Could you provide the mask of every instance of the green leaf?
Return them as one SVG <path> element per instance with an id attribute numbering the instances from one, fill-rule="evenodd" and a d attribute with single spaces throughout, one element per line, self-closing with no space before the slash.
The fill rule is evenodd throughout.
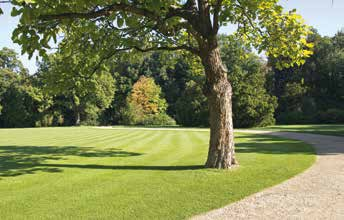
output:
<path id="1" fill-rule="evenodd" d="M 18 10 L 17 8 L 13 7 L 11 12 L 11 16 L 14 17 L 20 15 L 22 13 L 22 9 L 20 9 Z"/>
<path id="2" fill-rule="evenodd" d="M 124 22 L 123 18 L 119 17 L 117 17 L 117 26 L 120 28 L 123 26 Z"/>

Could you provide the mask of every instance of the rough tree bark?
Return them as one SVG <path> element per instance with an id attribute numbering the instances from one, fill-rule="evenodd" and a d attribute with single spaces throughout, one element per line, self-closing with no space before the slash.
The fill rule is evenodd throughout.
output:
<path id="1" fill-rule="evenodd" d="M 80 126 L 81 121 L 80 110 L 80 106 L 79 99 L 75 94 L 73 91 L 73 96 L 71 98 L 72 105 L 74 116 L 74 126 Z"/>
<path id="2" fill-rule="evenodd" d="M 75 126 L 80 126 L 80 121 L 81 123 L 80 117 L 80 113 L 81 112 L 77 111 L 75 113 Z"/>
<path id="3" fill-rule="evenodd" d="M 80 112 L 80 107 L 77 105 L 75 103 L 73 108 L 74 110 L 74 125 L 76 126 L 80 126 L 81 121 Z"/>
<path id="4" fill-rule="evenodd" d="M 217 44 L 217 39 L 212 44 L 206 48 L 202 49 L 201 57 L 206 75 L 206 82 L 204 92 L 208 99 L 209 111 L 210 115 L 209 119 L 210 125 L 210 139 L 208 157 L 205 166 L 209 168 L 227 169 L 238 163 L 235 158 L 233 125 L 232 116 L 232 88 L 227 76 L 227 71 L 221 60 L 220 51 Z"/>

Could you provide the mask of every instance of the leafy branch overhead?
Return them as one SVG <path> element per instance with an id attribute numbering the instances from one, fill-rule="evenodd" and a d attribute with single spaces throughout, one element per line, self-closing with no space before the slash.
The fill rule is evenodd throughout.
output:
<path id="1" fill-rule="evenodd" d="M 15 5 L 12 11 L 12 16 L 20 16 L 20 23 L 13 34 L 13 40 L 22 45 L 22 50 L 32 56 L 34 51 L 39 51 L 41 55 L 45 54 L 51 40 L 64 44 L 63 49 L 68 51 L 72 48 L 85 47 L 85 41 L 100 57 L 106 57 L 110 51 L 127 49 L 140 51 L 161 50 L 185 50 L 200 56 L 205 49 L 218 46 L 210 43 L 216 37 L 221 27 L 232 23 L 237 26 L 236 35 L 243 39 L 247 44 L 255 47 L 260 51 L 266 51 L 267 55 L 277 57 L 285 57 L 276 65 L 287 67 L 297 64 L 302 64 L 305 58 L 310 56 L 312 45 L 306 42 L 306 38 L 310 33 L 310 29 L 304 23 L 301 17 L 293 10 L 285 13 L 277 0 L 191 0 L 184 1 L 172 0 L 119 0 L 115 1 L 105 0 L 90 1 L 86 0 L 57 1 L 47 0 L 13 0 L 11 4 Z"/>

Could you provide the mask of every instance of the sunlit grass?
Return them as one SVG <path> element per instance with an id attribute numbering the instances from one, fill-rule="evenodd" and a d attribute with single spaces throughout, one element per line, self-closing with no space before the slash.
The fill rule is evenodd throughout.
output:
<path id="1" fill-rule="evenodd" d="M 204 169 L 202 165 L 206 159 L 209 131 L 165 131 L 133 130 L 129 129 L 119 130 L 88 128 L 46 128 L 44 129 L 26 129 L 0 130 L 0 219 L 182 219 L 226 205 L 265 188 L 279 183 L 301 172 L 310 166 L 316 160 L 312 147 L 302 142 L 271 137 L 248 134 L 236 134 L 237 157 L 240 163 L 239 167 L 229 171 Z"/>
<path id="2" fill-rule="evenodd" d="M 275 125 L 277 126 L 272 126 L 264 128 L 259 128 L 257 129 L 273 130 L 280 131 L 299 132 L 310 133 L 326 135 L 343 136 L 344 136 L 344 125 Z"/>

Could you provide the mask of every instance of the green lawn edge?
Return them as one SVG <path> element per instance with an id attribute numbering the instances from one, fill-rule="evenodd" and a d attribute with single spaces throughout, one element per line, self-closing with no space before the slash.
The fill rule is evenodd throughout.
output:
<path id="1" fill-rule="evenodd" d="M 69 219 L 73 218 L 94 219 L 183 219 L 218 208 L 222 207 L 287 180 L 311 167 L 316 158 L 314 148 L 310 145 L 299 141 L 273 137 L 266 135 L 255 135 L 236 132 L 237 142 L 237 150 L 240 166 L 229 171 L 205 169 L 200 169 L 196 166 L 204 163 L 207 149 L 209 132 L 186 131 L 188 132 L 134 130 L 100 129 L 82 127 L 80 128 L 64 128 L 0 130 L 0 163 L 0 193 L 3 197 L 0 201 L 0 211 L 4 219 L 39 219 Z M 16 153 L 9 145 L 17 149 L 17 156 L 24 158 L 40 158 L 57 156 L 63 159 L 42 159 L 45 166 L 21 167 L 11 171 L 25 174 L 8 177 L 2 175 L 6 170 L 6 165 L 14 165 L 3 159 Z M 113 157 L 103 157 L 104 152 L 111 148 L 107 145 L 114 141 L 128 153 L 142 153 L 142 155 L 116 158 L 116 164 Z M 90 167 L 109 167 L 118 165 L 167 166 L 169 170 L 157 169 L 149 170 L 132 170 L 94 169 Z M 153 143 L 167 143 L 159 149 L 152 147 Z M 86 169 L 82 166 L 70 166 L 79 164 L 91 164 Z M 33 151 L 30 157 L 26 155 L 28 151 L 26 147 Z M 38 152 L 34 146 L 42 147 Z M 134 145 L 141 140 L 141 146 Z M 90 145 L 96 147 L 89 150 Z M 71 142 L 76 148 L 72 149 Z M 45 170 L 45 168 L 58 170 Z M 49 143 L 48 139 L 54 141 Z M 152 188 L 144 187 L 148 185 Z"/>

